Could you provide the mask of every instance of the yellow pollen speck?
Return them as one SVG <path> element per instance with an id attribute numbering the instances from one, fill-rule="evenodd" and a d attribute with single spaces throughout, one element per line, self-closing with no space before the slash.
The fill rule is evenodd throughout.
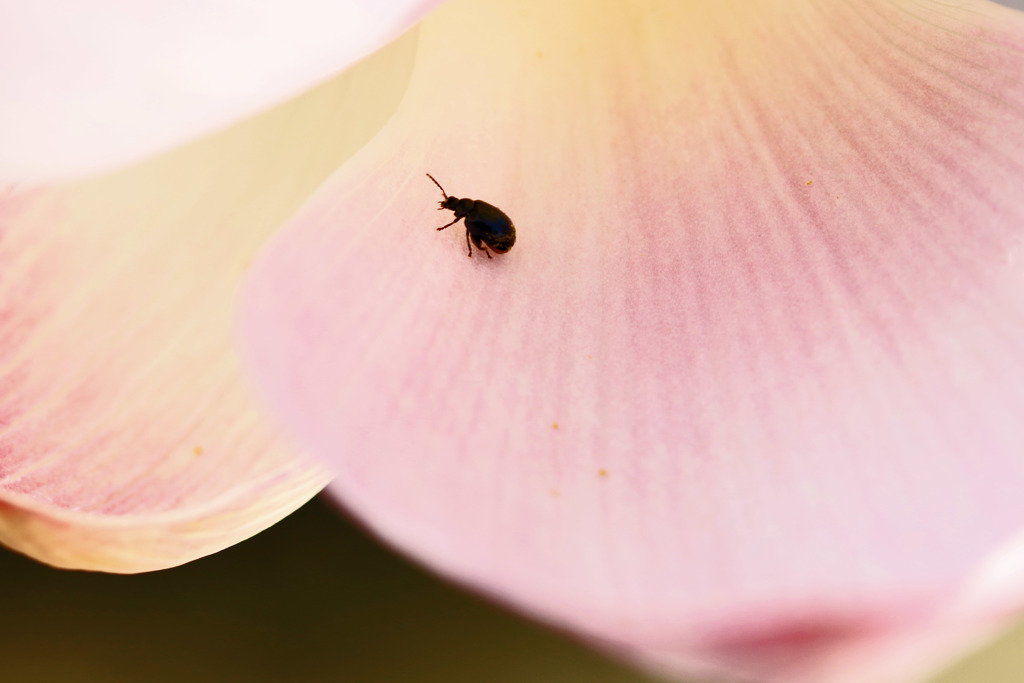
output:
<path id="1" fill-rule="evenodd" d="M 813 181 L 814 180 L 810 180 L 806 182 L 807 187 L 808 186 L 812 185 Z"/>
<path id="2" fill-rule="evenodd" d="M 555 423 L 552 423 L 552 427 L 557 430 L 559 428 L 559 424 L 557 422 L 553 422 Z"/>
<path id="3" fill-rule="evenodd" d="M 604 468 L 603 468 L 598 471 L 598 475 L 601 477 L 607 477 L 608 475 L 608 471 Z"/>
<path id="4" fill-rule="evenodd" d="M 592 355 L 588 354 L 588 359 L 592 359 Z"/>
<path id="5" fill-rule="evenodd" d="M 202 455 L 204 451 L 202 447 L 198 445 L 194 447 L 193 452 L 196 455 Z"/>
<path id="6" fill-rule="evenodd" d="M 543 59 L 544 55 L 543 51 L 538 50 L 536 53 L 536 57 L 539 59 Z"/>

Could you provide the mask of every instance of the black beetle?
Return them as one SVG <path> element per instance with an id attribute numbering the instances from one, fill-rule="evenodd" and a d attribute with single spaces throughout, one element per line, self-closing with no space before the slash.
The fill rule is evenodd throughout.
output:
<path id="1" fill-rule="evenodd" d="M 465 198 L 460 199 L 448 195 L 440 184 L 428 172 L 427 176 L 439 187 L 445 199 L 440 202 L 439 210 L 453 210 L 456 219 L 436 230 L 442 230 L 465 218 L 466 233 L 468 256 L 472 257 L 472 247 L 470 241 L 487 254 L 488 258 L 492 258 L 487 246 L 496 253 L 502 254 L 508 252 L 515 243 L 516 235 L 515 228 L 510 218 L 501 210 L 487 202 Z"/>

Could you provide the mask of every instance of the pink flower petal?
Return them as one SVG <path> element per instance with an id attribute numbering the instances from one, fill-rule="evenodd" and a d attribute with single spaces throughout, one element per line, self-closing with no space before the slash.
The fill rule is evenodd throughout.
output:
<path id="1" fill-rule="evenodd" d="M 110 177 L 48 190 L 0 196 L 0 504 L 0 541 L 55 565 L 115 571 L 139 571 L 179 564 L 244 539 L 280 519 L 320 490 L 329 479 L 320 464 L 307 462 L 268 424 L 240 370 L 234 322 L 238 289 L 253 256 L 267 238 L 325 176 L 380 128 L 399 101 L 416 41 L 403 39 L 328 85 L 296 101 L 194 145 Z"/>
<path id="2" fill-rule="evenodd" d="M 841 628 L 806 629 L 778 633 L 773 639 L 727 642 L 699 657 L 688 657 L 679 653 L 643 653 L 641 658 L 650 669 L 670 675 L 681 670 L 696 673 L 706 678 L 727 677 L 738 669 L 757 681 L 784 681 L 788 683 L 861 683 L 865 681 L 896 683 L 925 680 L 952 656 L 967 653 L 970 649 L 986 644 L 1000 629 L 1000 620 L 992 623 L 920 626 L 916 628 L 845 631 Z"/>
<path id="3" fill-rule="evenodd" d="M 384 537 L 449 576 L 636 657 L 693 657 L 748 673 L 769 665 L 753 645 L 808 632 L 815 643 L 864 642 L 892 632 L 927 643 L 990 628 L 992 600 L 956 604 L 956 591 L 1024 527 L 1024 346 L 1024 21 L 1018 13 L 986 3 L 858 2 L 590 4 L 452 2 L 422 25 L 420 60 L 402 108 L 375 141 L 335 176 L 277 241 L 246 291 L 245 330 L 252 366 L 286 425 L 335 467 L 337 496 Z M 463 227 L 435 232 L 452 214 L 433 211 L 441 195 L 423 172 L 429 171 L 455 196 L 488 200 L 506 211 L 518 226 L 518 243 L 505 257 L 466 259 Z M 781 680 L 808 671 L 799 658 L 771 671 Z"/>
<path id="4" fill-rule="evenodd" d="M 141 158 L 222 126 L 298 93 L 350 65 L 400 34 L 428 11 L 439 0 L 264 0 L 242 3 L 230 0 L 123 1 L 34 0 L 4 4 L 0 11 L 0 151 L 0 178 L 47 179 L 91 172 Z"/>

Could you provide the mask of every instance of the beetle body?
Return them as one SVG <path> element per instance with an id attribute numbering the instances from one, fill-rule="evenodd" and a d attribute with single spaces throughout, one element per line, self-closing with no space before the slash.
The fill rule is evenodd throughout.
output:
<path id="1" fill-rule="evenodd" d="M 491 257 L 490 251 L 500 254 L 508 252 L 515 243 L 516 235 L 514 224 L 504 212 L 489 203 L 479 200 L 449 196 L 432 176 L 426 174 L 441 190 L 445 198 L 440 203 L 439 210 L 452 210 L 456 219 L 436 230 L 442 230 L 464 219 L 465 221 L 468 256 L 473 256 L 471 243 Z"/>

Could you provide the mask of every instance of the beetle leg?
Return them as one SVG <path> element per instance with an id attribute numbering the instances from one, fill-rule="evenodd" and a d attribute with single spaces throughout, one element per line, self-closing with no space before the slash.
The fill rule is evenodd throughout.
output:
<path id="1" fill-rule="evenodd" d="M 460 220 L 461 220 L 461 217 L 457 217 L 456 219 L 449 223 L 436 229 L 437 230 L 442 230 L 456 223 Z"/>
<path id="2" fill-rule="evenodd" d="M 470 245 L 470 239 L 472 236 L 472 243 L 480 250 L 484 251 L 488 258 L 492 258 L 490 252 L 480 238 L 471 234 L 468 223 L 467 225 L 466 235 L 467 237 L 467 247 L 469 250 L 469 256 L 472 257 L 472 248 Z"/>
<path id="3" fill-rule="evenodd" d="M 475 244 L 478 249 L 483 250 L 490 260 L 492 257 L 490 252 L 482 241 L 477 236 L 472 236 L 472 244 Z M 469 250 L 469 256 L 472 257 L 472 248 L 470 245 L 471 234 L 468 225 L 466 233 L 467 237 L 467 247 Z"/>

